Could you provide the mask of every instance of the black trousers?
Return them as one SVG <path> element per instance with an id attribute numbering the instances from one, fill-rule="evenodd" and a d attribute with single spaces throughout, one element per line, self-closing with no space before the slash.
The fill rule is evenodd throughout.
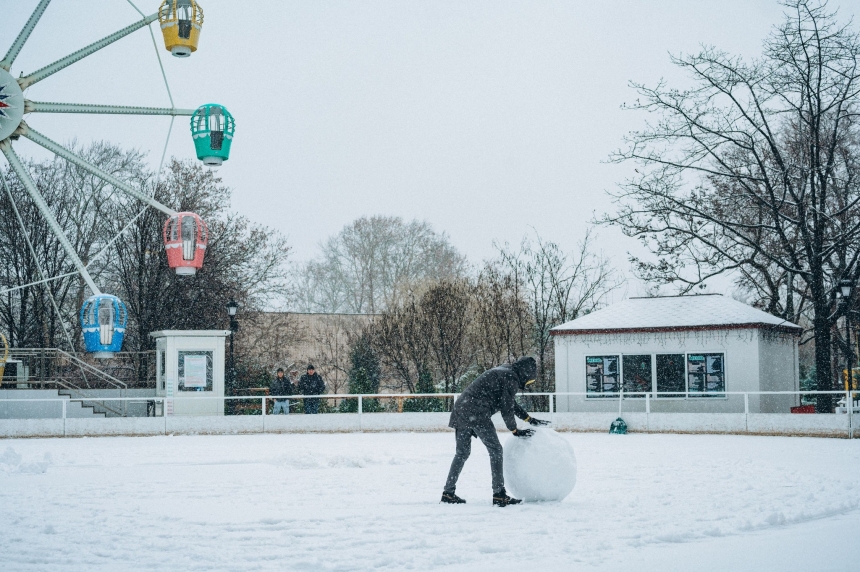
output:
<path id="1" fill-rule="evenodd" d="M 490 458 L 493 494 L 498 493 L 504 488 L 503 463 L 503 449 L 500 443 L 496 430 L 491 421 L 487 419 L 485 423 L 480 423 L 470 428 L 463 429 L 459 428 L 455 429 L 456 453 L 450 468 L 444 491 L 448 493 L 454 493 L 457 481 L 465 463 L 471 452 L 471 438 L 478 437 L 487 448 Z"/>

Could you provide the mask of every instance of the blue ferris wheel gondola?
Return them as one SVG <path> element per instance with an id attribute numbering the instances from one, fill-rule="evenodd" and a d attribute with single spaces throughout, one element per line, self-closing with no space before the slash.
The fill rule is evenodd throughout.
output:
<path id="1" fill-rule="evenodd" d="M 89 297 L 84 303 L 80 312 L 80 321 L 83 333 L 86 351 L 97 358 L 109 358 L 121 350 L 128 318 L 128 314 L 125 304 L 116 296 L 104 294 L 100 294 Z"/>

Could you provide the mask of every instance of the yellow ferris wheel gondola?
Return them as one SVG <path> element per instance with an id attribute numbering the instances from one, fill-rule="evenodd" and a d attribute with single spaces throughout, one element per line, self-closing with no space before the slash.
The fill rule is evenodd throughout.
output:
<path id="1" fill-rule="evenodd" d="M 0 355 L 0 383 L 2 383 L 2 379 L 4 375 L 5 369 L 5 365 L 7 362 L 9 355 L 9 347 L 8 342 L 4 335 L 0 332 L 0 341 L 2 341 L 2 348 L 0 348 L 0 351 L 2 351 L 2 355 Z"/>
<path id="2" fill-rule="evenodd" d="M 177 57 L 187 57 L 197 50 L 200 34 L 203 23 L 203 10 L 195 0 L 163 0 L 158 12 L 159 20 L 164 39 L 166 49 Z"/>

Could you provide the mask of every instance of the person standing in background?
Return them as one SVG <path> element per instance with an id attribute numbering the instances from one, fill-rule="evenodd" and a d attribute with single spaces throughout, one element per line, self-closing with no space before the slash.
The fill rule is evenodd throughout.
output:
<path id="1" fill-rule="evenodd" d="M 288 396 L 293 394 L 293 386 L 289 379 L 284 374 L 283 368 L 278 368 L 276 375 L 270 385 L 270 395 L 281 397 Z M 272 414 L 289 414 L 290 404 L 289 399 L 275 399 Z"/>
<path id="2" fill-rule="evenodd" d="M 321 375 L 317 374 L 313 365 L 309 364 L 307 367 L 307 373 L 301 376 L 298 386 L 299 392 L 303 395 L 322 395 L 325 391 L 325 383 Z M 304 398 L 304 412 L 307 414 L 317 414 L 319 410 L 320 399 L 318 397 Z"/>

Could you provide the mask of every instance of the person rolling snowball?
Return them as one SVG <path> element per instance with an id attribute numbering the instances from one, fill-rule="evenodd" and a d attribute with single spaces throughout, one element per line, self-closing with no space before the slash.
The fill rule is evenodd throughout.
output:
<path id="1" fill-rule="evenodd" d="M 503 450 L 491 418 L 496 412 L 500 412 L 506 426 L 516 437 L 529 438 L 535 431 L 531 429 L 517 429 L 515 416 L 535 426 L 546 425 L 550 422 L 533 418 L 515 402 L 516 393 L 534 382 L 536 375 L 536 360 L 532 357 L 522 357 L 512 364 L 501 365 L 485 372 L 473 381 L 455 402 L 448 425 L 455 429 L 456 451 L 443 492 L 441 503 L 460 504 L 467 502 L 455 494 L 456 482 L 471 451 L 471 439 L 475 437 L 480 439 L 489 452 L 492 472 L 493 506 L 504 507 L 511 504 L 517 504 L 522 501 L 508 496 L 504 485 Z"/>

